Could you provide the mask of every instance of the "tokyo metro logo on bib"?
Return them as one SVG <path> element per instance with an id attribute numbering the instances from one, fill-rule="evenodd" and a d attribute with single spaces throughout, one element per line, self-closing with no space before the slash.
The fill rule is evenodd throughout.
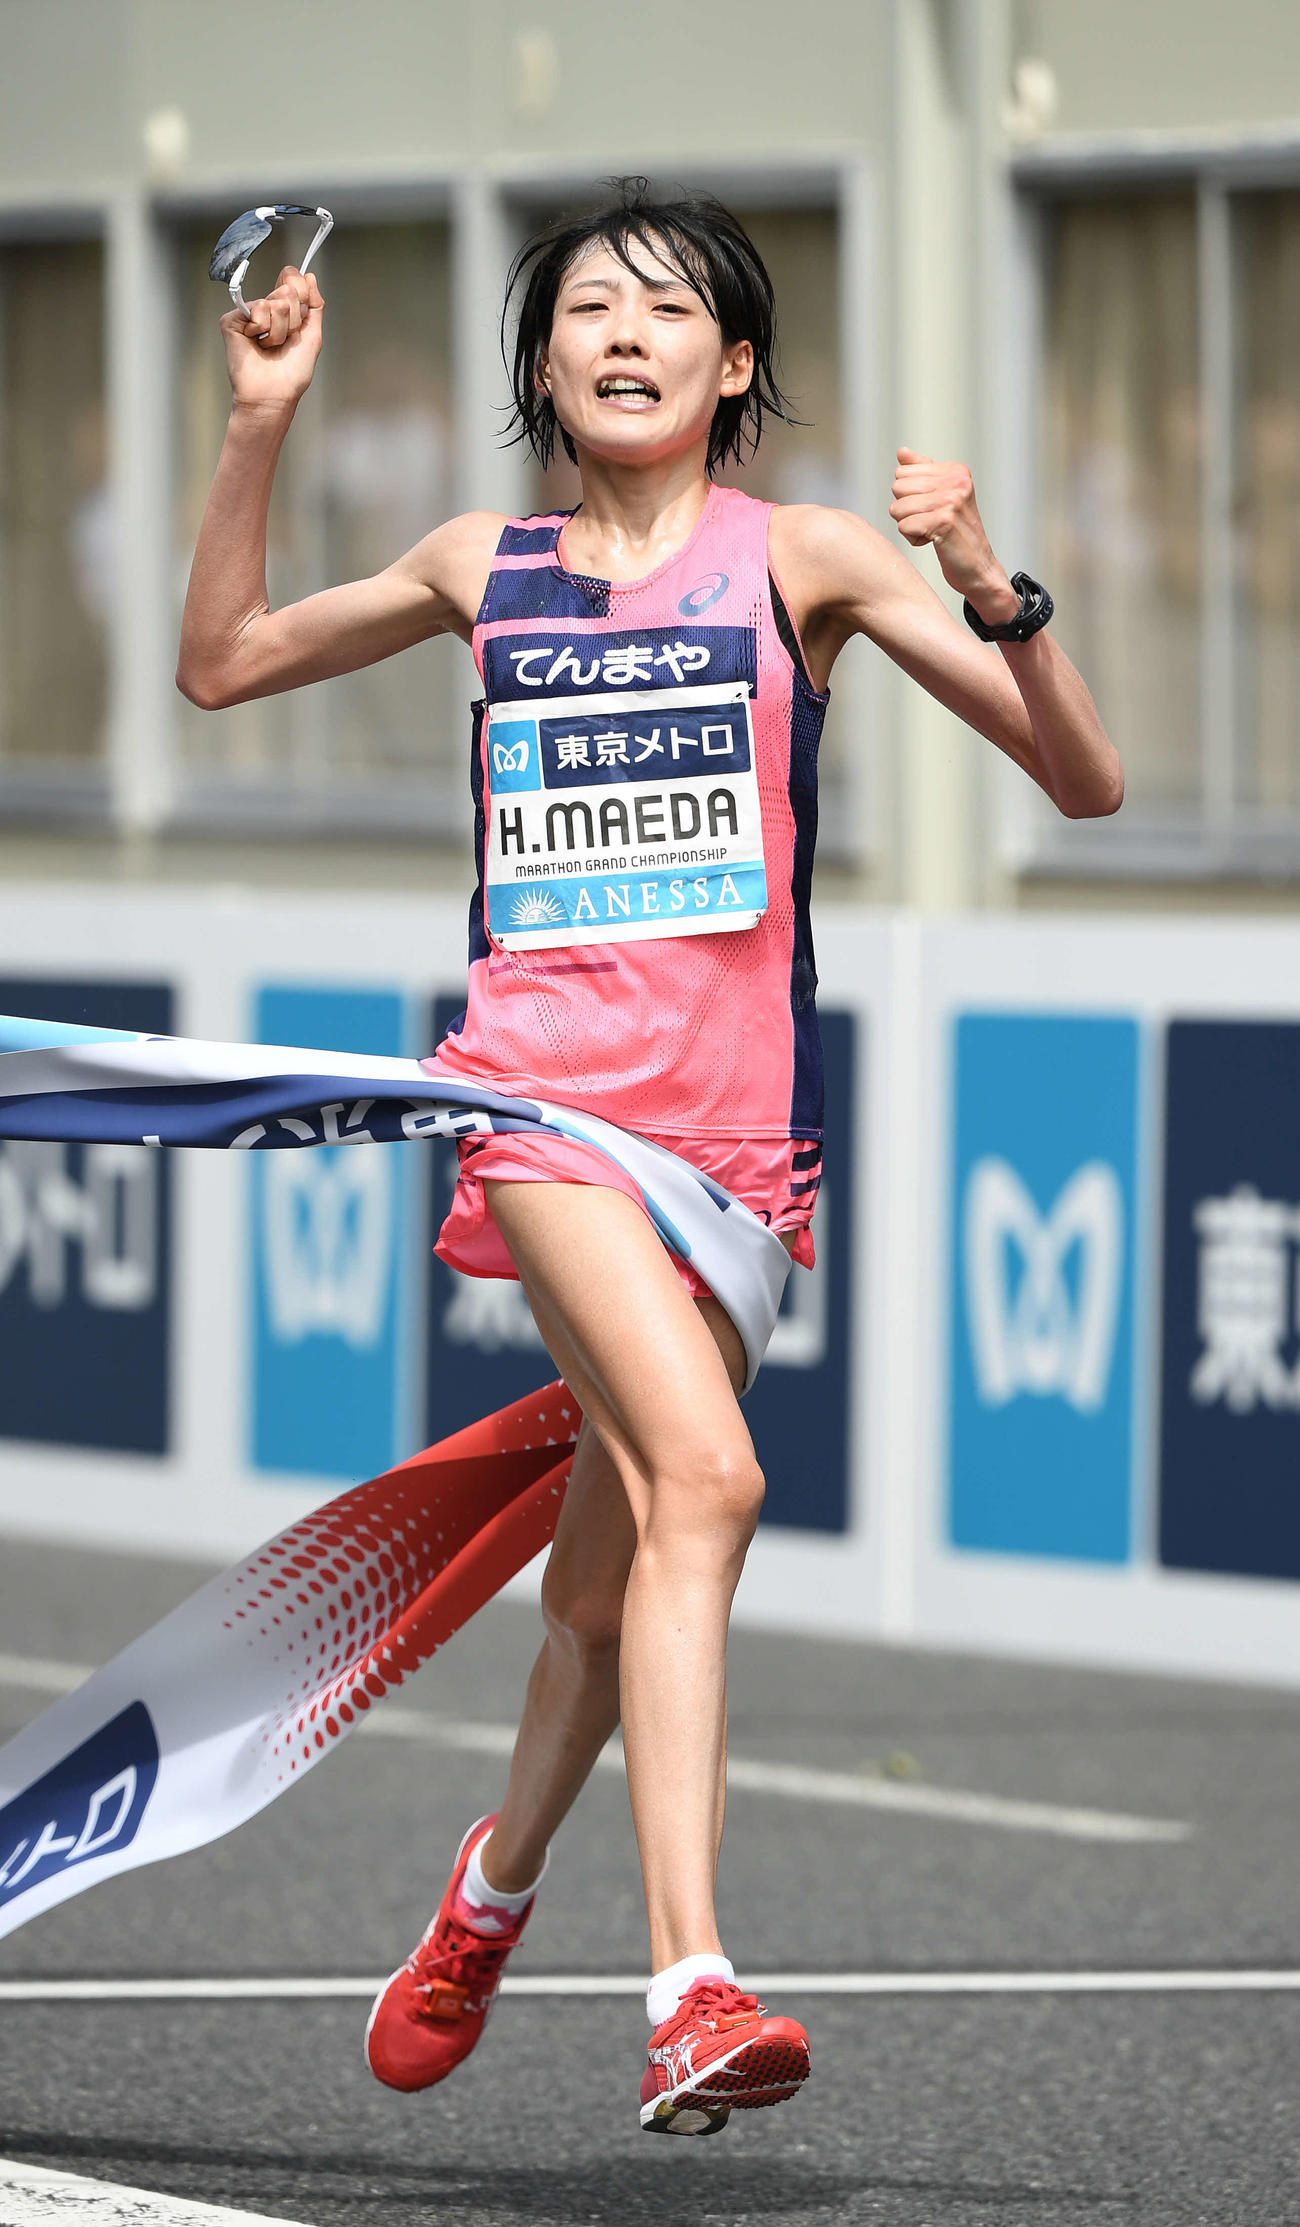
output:
<path id="1" fill-rule="evenodd" d="M 547 702 L 526 718 L 515 703 L 488 724 L 489 820 L 487 875 L 488 927 L 496 941 L 508 947 L 571 945 L 748 928 L 766 909 L 767 897 L 748 682 L 740 681 Z"/>
<path id="2" fill-rule="evenodd" d="M 538 789 L 541 780 L 537 721 L 506 718 L 493 722 L 491 729 L 490 768 L 492 790 L 496 794 Z"/>

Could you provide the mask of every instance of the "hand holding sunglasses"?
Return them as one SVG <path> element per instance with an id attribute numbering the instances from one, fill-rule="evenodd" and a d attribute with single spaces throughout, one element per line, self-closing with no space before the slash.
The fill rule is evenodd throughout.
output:
<path id="1" fill-rule="evenodd" d="M 329 212 L 286 203 L 248 210 L 225 230 L 212 253 L 209 276 L 227 285 L 234 310 L 221 320 L 230 380 L 237 404 L 293 406 L 311 381 L 322 338 L 321 297 L 315 278 L 304 275 L 334 222 Z M 270 236 L 276 222 L 304 215 L 318 218 L 318 229 L 299 266 L 286 266 L 272 291 L 247 303 L 241 286 L 254 251 Z M 251 323 L 256 314 L 259 330 Z"/>
<path id="2" fill-rule="evenodd" d="M 315 215 L 319 221 L 316 233 L 298 268 L 305 275 L 315 255 L 333 228 L 334 219 L 328 210 L 288 204 L 259 206 L 240 215 L 221 235 L 212 253 L 209 268 L 210 279 L 227 283 L 234 307 L 247 318 L 249 314 L 241 289 L 252 255 L 258 246 L 270 236 L 274 224 L 292 216 Z"/>

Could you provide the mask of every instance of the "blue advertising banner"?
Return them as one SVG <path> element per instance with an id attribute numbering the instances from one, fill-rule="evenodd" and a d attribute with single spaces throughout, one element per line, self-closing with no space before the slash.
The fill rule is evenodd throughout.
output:
<path id="1" fill-rule="evenodd" d="M 168 1154 L 139 1145 L 9 1141 L 0 1145 L 0 1436 L 82 1447 L 161 1455 L 168 1446 L 168 1329 L 171 1173 Z M 160 1034 L 174 1030 L 171 987 L 156 983 L 1 978 L 0 1012 Z"/>
<path id="2" fill-rule="evenodd" d="M 849 1404 L 854 1208 L 854 1105 L 858 1086 L 856 1024 L 851 1014 L 832 1012 L 821 1015 L 826 1068 L 826 1147 L 815 1232 L 818 1264 L 814 1271 L 792 1270 L 767 1360 L 743 1408 L 768 1481 L 763 1523 L 838 1534 L 848 1529 Z M 554 1374 L 520 1285 L 514 1282 L 464 1277 L 433 1259 L 428 1313 L 427 1436 L 442 1436 L 544 1383 Z M 433 1150 L 431 1242 L 448 1208 L 456 1174 L 455 1149 L 439 1141 Z M 433 1011 L 433 1042 L 439 1042 L 460 1003 L 440 998 Z"/>
<path id="3" fill-rule="evenodd" d="M 316 1476 L 365 1479 L 382 1471 L 411 1449 L 398 1441 L 402 1430 L 400 1309 L 401 1267 L 411 1171 L 409 1146 L 367 1144 L 360 1150 L 342 1146 L 251 1155 L 253 1315 L 252 1461 L 258 1469 Z M 257 993 L 253 1027 L 257 1042 L 399 1056 L 404 1052 L 404 1003 L 399 993 L 367 989 L 270 985 Z M 348 1124 L 364 1135 L 364 1108 Z"/>
<path id="4" fill-rule="evenodd" d="M 760 1376 L 743 1405 L 767 1483 L 763 1523 L 841 1535 L 849 1528 L 849 1448 L 855 1205 L 854 1162 L 856 1111 L 865 1090 L 862 1032 L 851 1013 L 827 1011 L 820 1013 L 826 1084 L 825 1145 L 813 1232 L 818 1265 L 810 1272 L 794 1267 L 787 1283 L 780 1316 Z"/>
<path id="5" fill-rule="evenodd" d="M 1133 1278 L 1139 1038 L 1132 1019 L 1095 1016 L 965 1014 L 957 1020 L 951 1244 L 949 1519 L 951 1543 L 962 1548 L 1118 1563 L 1130 1556 L 1133 1425 Z"/>
<path id="6" fill-rule="evenodd" d="M 1159 1557 L 1167 1567 L 1274 1578 L 1300 1578 L 1300 1160 L 1295 1113 L 1300 1101 L 1300 1024 L 1175 1020 L 1167 1037 Z"/>

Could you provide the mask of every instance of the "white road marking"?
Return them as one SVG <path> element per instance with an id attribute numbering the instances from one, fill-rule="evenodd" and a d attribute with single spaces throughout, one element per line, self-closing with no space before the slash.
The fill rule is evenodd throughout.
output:
<path id="1" fill-rule="evenodd" d="M 1042 1833 L 1082 1840 L 1118 1842 L 1178 1842 L 1189 1838 L 1194 1828 L 1187 1822 L 939 1788 L 921 1783 L 872 1778 L 734 1758 L 728 1764 L 728 1788 L 797 1800 L 829 1802 L 1021 1832 Z"/>
<path id="2" fill-rule="evenodd" d="M 731 1756 L 728 1765 L 729 1791 L 789 1800 L 854 1807 L 1016 1832 L 1038 1833 L 1084 1841 L 1138 1844 L 1178 1843 L 1189 1838 L 1195 1828 L 1183 1821 L 937 1787 L 923 1783 Z M 515 1726 L 453 1719 L 404 1707 L 370 1713 L 362 1730 L 367 1735 L 508 1759 L 515 1748 Z M 58 1692 L 70 1690 L 92 1674 L 87 1667 L 0 1654 L 0 1683 Z M 616 1739 L 597 1758 L 596 1769 L 624 1773 L 622 1748 Z"/>
<path id="3" fill-rule="evenodd" d="M 227 2209 L 136 2188 L 0 2159 L 0 2227 L 58 2227 L 59 2222 L 70 2222 L 75 2227 L 259 2227 L 296 2227 L 291 2223 L 265 2215 Z"/>
<path id="4" fill-rule="evenodd" d="M 1300 1992 L 1300 1969 L 1176 1968 L 1157 1970 L 924 1971 L 742 1974 L 745 1985 L 766 1998 L 791 1995 L 892 1997 L 1045 1994 L 1079 1995 Z M 314 2000 L 371 1999 L 383 1982 L 379 1977 L 219 1977 L 204 1978 L 22 1979 L 0 1981 L 0 2003 Z M 509 1975 L 500 1982 L 503 1995 L 532 1998 L 644 1996 L 645 1978 L 637 1975 Z"/>

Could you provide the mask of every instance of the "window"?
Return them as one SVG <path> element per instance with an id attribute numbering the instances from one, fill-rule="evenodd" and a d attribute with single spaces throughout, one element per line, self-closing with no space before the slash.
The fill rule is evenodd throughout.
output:
<path id="1" fill-rule="evenodd" d="M 1050 221 L 1043 420 L 1044 572 L 1058 600 L 1058 637 L 1083 672 L 1125 761 L 1129 816 L 1148 808 L 1195 808 L 1200 794 L 1200 393 L 1198 372 L 1196 205 L 1191 192 L 1066 203 Z"/>
<path id="2" fill-rule="evenodd" d="M 99 243 L 38 243 L 0 247 L 0 792 L 56 801 L 60 788 L 74 796 L 98 789 L 106 745 L 106 641 L 115 586 L 113 517 L 107 479 L 104 395 L 103 252 Z"/>
<path id="3" fill-rule="evenodd" d="M 1241 739 L 1236 790 L 1246 808 L 1265 814 L 1295 813 L 1300 805 L 1300 389 L 1300 191 L 1242 195 L 1238 207 L 1240 361 L 1237 388 L 1237 461 L 1235 510 L 1239 523 L 1238 571 L 1242 630 L 1240 665 Z"/>
<path id="4" fill-rule="evenodd" d="M 229 390 L 218 323 L 226 297 L 207 277 L 212 242 L 232 203 L 210 214 L 183 218 L 159 209 L 117 211 L 126 269 L 139 254 L 173 281 L 147 287 L 141 314 L 120 289 L 106 305 L 103 247 L 43 239 L 0 248 L 0 803 L 17 810 L 75 807 L 127 827 L 178 824 L 242 832 L 396 832 L 464 839 L 467 703 L 478 687 L 467 649 L 445 636 L 357 674 L 209 714 L 171 692 L 168 672 L 194 544 L 229 415 Z M 274 607 L 385 567 L 484 485 L 516 505 L 574 500 L 566 464 L 543 485 L 517 452 L 505 474 L 491 445 L 500 426 L 496 363 L 453 426 L 451 224 L 438 215 L 384 220 L 341 220 L 320 258 L 327 308 L 325 353 L 281 456 L 268 522 L 267 587 Z M 845 499 L 841 262 L 845 244 L 834 173 L 792 178 L 789 205 L 747 208 L 743 191 L 732 195 L 771 267 L 782 313 L 782 378 L 802 425 L 771 423 L 757 462 L 725 476 L 766 499 Z M 860 822 L 844 806 L 849 730 L 867 726 L 847 657 L 823 743 L 826 848 L 856 856 Z M 104 386 L 110 356 L 122 395 L 138 404 L 142 371 L 157 375 L 159 414 L 128 406 L 109 441 Z M 480 274 L 467 295 L 462 268 L 457 299 L 468 328 L 493 314 Z M 270 283 L 279 254 L 301 248 L 303 237 L 265 242 L 251 283 Z M 116 525 L 108 450 L 132 501 Z M 120 566 L 135 566 L 131 596 L 119 594 Z M 462 334 L 460 378 L 475 355 Z M 110 349 L 105 316 L 122 319 Z"/>
<path id="5" fill-rule="evenodd" d="M 835 211 L 816 209 L 782 211 L 741 209 L 737 212 L 767 265 L 777 297 L 779 346 L 778 377 L 801 424 L 789 427 L 769 420 L 758 455 L 748 467 L 730 467 L 721 477 L 757 497 L 784 503 L 810 502 L 837 505 L 845 500 L 840 363 L 839 230 Z"/>
<path id="6" fill-rule="evenodd" d="M 1300 189 L 1283 183 L 1264 190 L 1223 161 L 1180 184 L 1091 191 L 1043 199 L 1042 566 L 1059 599 L 1058 632 L 1088 680 L 1127 767 L 1126 811 L 1098 846 L 1095 828 L 1039 825 L 1039 863 L 1180 874 L 1300 873 Z"/>
<path id="7" fill-rule="evenodd" d="M 443 223 L 339 225 L 322 256 L 320 279 L 327 306 L 325 349 L 280 460 L 268 531 L 268 590 L 274 606 L 382 569 L 450 514 L 453 505 L 448 238 Z M 462 821 L 467 689 L 463 651 L 444 636 L 353 675 L 212 715 L 182 704 L 178 721 L 182 810 L 218 817 L 271 814 L 286 822 L 436 828 Z M 227 419 L 229 392 L 217 320 L 227 302 L 207 278 L 211 225 L 183 238 L 177 533 L 185 574 Z M 276 243 L 267 243 L 251 283 L 271 283 Z"/>

